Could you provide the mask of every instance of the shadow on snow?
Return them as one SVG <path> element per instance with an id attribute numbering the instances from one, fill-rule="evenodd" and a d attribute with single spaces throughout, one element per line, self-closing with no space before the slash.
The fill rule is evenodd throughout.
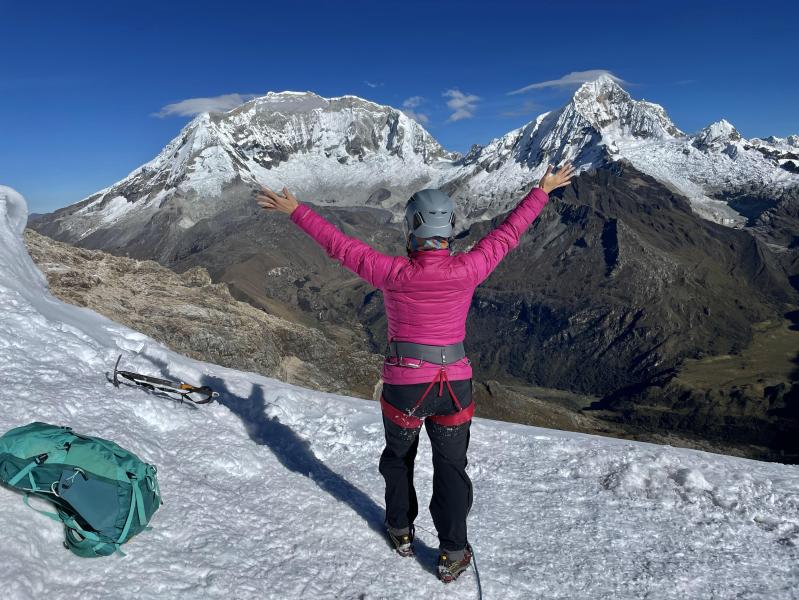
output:
<path id="1" fill-rule="evenodd" d="M 309 478 L 323 490 L 337 500 L 347 505 L 354 511 L 390 546 L 384 527 L 384 508 L 375 503 L 367 494 L 339 474 L 332 470 L 314 455 L 309 443 L 276 416 L 267 416 L 263 385 L 254 385 L 250 397 L 242 398 L 231 393 L 221 378 L 205 375 L 201 382 L 220 394 L 217 401 L 242 420 L 250 437 L 256 444 L 267 446 L 285 468 Z M 420 564 L 432 573 L 438 552 L 417 539 L 414 544 Z"/>

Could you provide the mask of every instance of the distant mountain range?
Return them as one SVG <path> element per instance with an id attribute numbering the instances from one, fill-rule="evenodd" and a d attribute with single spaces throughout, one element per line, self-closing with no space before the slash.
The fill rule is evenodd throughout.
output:
<path id="1" fill-rule="evenodd" d="M 133 171 L 127 177 L 77 203 L 36 219 L 38 229 L 53 237 L 91 247 L 121 250 L 154 229 L 160 234 L 155 246 L 162 250 L 194 224 L 252 200 L 248 193 L 262 184 L 275 188 L 287 186 L 305 200 L 324 205 L 381 207 L 398 216 L 411 193 L 424 187 L 441 187 L 456 199 L 464 227 L 477 220 L 489 219 L 510 209 L 550 163 L 572 160 L 582 171 L 622 159 L 690 199 L 693 210 L 703 217 L 727 225 L 742 226 L 775 204 L 781 193 L 799 185 L 799 136 L 746 140 L 723 118 L 691 136 L 680 131 L 659 104 L 634 99 L 609 76 L 604 75 L 581 86 L 562 108 L 544 114 L 484 146 L 474 146 L 465 156 L 445 150 L 422 126 L 397 109 L 352 96 L 325 98 L 309 92 L 268 93 L 223 114 L 199 114 L 151 161 Z"/>

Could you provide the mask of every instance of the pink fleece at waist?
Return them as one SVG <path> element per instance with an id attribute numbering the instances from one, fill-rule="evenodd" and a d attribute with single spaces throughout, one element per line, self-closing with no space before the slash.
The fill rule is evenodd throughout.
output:
<path id="1" fill-rule="evenodd" d="M 384 360 L 382 374 L 383 382 L 396 385 L 403 384 L 430 383 L 436 376 L 442 365 L 421 361 L 421 366 L 417 368 L 390 364 Z M 446 365 L 447 377 L 451 380 L 462 380 L 472 378 L 472 367 L 467 357 L 454 363 Z M 412 360 L 414 364 L 420 361 Z"/>

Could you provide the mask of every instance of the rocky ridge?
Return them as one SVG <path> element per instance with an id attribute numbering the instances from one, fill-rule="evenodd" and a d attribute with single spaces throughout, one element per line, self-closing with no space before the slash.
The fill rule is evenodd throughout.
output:
<path id="1" fill-rule="evenodd" d="M 382 357 L 368 352 L 342 346 L 316 329 L 275 316 L 233 298 L 225 284 L 213 283 L 207 271 L 201 267 L 194 267 L 179 275 L 153 261 L 141 261 L 70 246 L 27 229 L 25 239 L 29 253 L 47 278 L 50 289 L 59 298 L 74 305 L 86 307 L 166 344 L 176 351 L 196 359 L 278 378 L 284 381 L 329 392 L 368 397 L 372 395 Z"/>

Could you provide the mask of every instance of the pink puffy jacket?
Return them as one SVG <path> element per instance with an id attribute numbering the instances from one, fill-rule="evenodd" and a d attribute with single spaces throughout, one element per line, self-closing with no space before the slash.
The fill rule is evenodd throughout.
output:
<path id="1" fill-rule="evenodd" d="M 387 315 L 389 340 L 408 341 L 425 344 L 446 345 L 464 340 L 466 318 L 476 286 L 486 279 L 506 254 L 518 245 L 521 236 L 539 214 L 548 200 L 548 194 L 537 187 L 531 190 L 499 226 L 485 236 L 466 253 L 451 254 L 449 249 L 416 251 L 410 256 L 389 256 L 376 251 L 364 242 L 346 235 L 307 205 L 301 203 L 291 214 L 291 220 L 315 240 L 331 258 L 337 259 L 343 266 L 383 292 L 385 310 Z M 429 382 L 436 377 L 441 369 L 440 365 L 424 362 L 416 368 L 399 365 L 395 359 L 386 359 L 383 369 L 383 381 L 392 384 L 408 384 Z M 473 375 L 468 357 L 446 366 L 447 376 L 450 380 L 470 379 Z M 407 359 L 416 367 L 420 361 Z"/>

